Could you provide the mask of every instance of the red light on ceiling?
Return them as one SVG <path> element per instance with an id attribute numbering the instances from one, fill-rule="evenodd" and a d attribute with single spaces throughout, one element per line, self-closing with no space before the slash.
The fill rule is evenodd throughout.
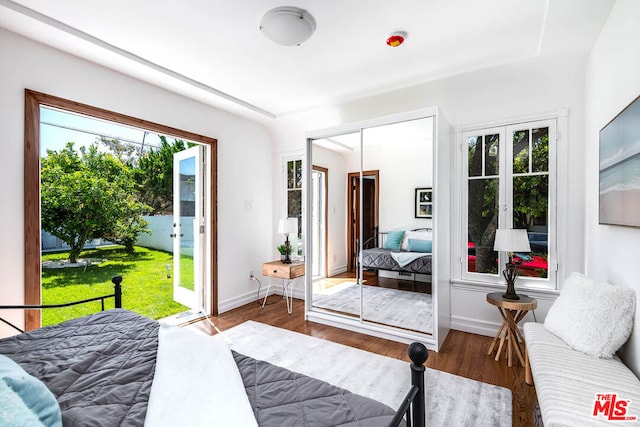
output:
<path id="1" fill-rule="evenodd" d="M 404 33 L 398 32 L 400 33 L 395 33 L 391 35 L 387 38 L 386 43 L 389 46 L 393 47 L 397 47 L 401 45 L 405 41 L 406 33 Z"/>

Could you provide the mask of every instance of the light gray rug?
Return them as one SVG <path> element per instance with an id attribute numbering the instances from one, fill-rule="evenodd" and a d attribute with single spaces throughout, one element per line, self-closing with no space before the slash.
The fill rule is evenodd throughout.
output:
<path id="1" fill-rule="evenodd" d="M 410 386 L 410 363 L 317 338 L 252 321 L 247 322 L 217 334 L 212 338 L 226 340 L 234 350 L 259 360 L 263 360 L 290 370 L 322 380 L 364 396 L 377 400 L 397 409 Z M 483 383 L 427 368 L 425 372 L 427 420 L 427 426 L 485 426 L 489 427 L 512 426 L 512 397 L 509 389 Z"/>
<path id="2" fill-rule="evenodd" d="M 432 296 L 428 294 L 364 285 L 362 292 L 364 300 L 363 313 L 363 319 L 369 321 L 427 333 L 433 333 L 433 313 Z M 359 286 L 354 281 L 349 287 L 349 283 L 340 284 L 344 289 L 331 295 L 313 294 L 313 306 L 340 312 L 352 314 L 358 316 L 360 312 L 360 306 L 361 294 Z"/>

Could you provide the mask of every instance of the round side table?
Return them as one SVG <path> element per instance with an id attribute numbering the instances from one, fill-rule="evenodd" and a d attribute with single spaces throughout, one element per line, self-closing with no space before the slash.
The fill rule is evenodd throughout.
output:
<path id="1" fill-rule="evenodd" d="M 517 325 L 525 316 L 529 311 L 537 308 L 537 299 L 525 295 L 519 294 L 520 299 L 516 300 L 508 299 L 503 297 L 503 292 L 488 293 L 486 299 L 488 303 L 496 306 L 503 320 L 502 324 L 499 329 L 486 355 L 492 354 L 496 344 L 499 343 L 495 358 L 498 362 L 502 351 L 506 341 L 506 349 L 508 361 L 508 366 L 512 367 L 512 354 L 515 352 L 522 366 L 525 366 L 524 354 L 526 353 L 526 346 L 524 338 Z"/>

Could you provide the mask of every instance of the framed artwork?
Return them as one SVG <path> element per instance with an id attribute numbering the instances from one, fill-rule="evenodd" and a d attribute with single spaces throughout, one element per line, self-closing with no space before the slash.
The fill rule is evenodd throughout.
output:
<path id="1" fill-rule="evenodd" d="M 601 130 L 599 136 L 599 224 L 605 224 L 640 227 L 640 97 L 638 97 Z"/>
<path id="2" fill-rule="evenodd" d="M 432 188 L 415 188 L 415 218 L 432 218 L 433 212 L 433 192 Z"/>

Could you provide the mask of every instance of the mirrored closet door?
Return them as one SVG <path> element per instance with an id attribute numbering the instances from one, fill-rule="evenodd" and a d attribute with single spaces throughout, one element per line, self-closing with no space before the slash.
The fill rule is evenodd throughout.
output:
<path id="1" fill-rule="evenodd" d="M 373 330 L 403 337 L 432 337 L 438 326 L 436 321 L 437 301 L 434 294 L 436 273 L 437 227 L 436 208 L 439 202 L 434 178 L 436 127 L 437 115 L 429 110 L 318 132 L 308 140 L 307 160 L 310 177 L 307 188 L 307 234 L 310 238 L 307 249 L 307 291 L 307 318 Z"/>

